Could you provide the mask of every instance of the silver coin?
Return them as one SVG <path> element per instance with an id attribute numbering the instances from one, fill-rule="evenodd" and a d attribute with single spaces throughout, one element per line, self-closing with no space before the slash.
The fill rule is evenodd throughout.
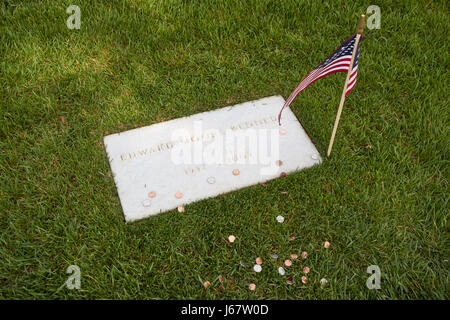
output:
<path id="1" fill-rule="evenodd" d="M 142 201 L 142 205 L 145 207 L 147 207 L 151 206 L 151 201 L 147 199 Z"/>
<path id="2" fill-rule="evenodd" d="M 209 184 L 213 184 L 217 181 L 216 180 L 215 178 L 211 176 L 212 177 L 208 177 L 207 180 L 207 181 Z"/>
<path id="3" fill-rule="evenodd" d="M 261 272 L 262 270 L 262 269 L 261 265 L 255 264 L 253 268 L 255 272 Z"/>

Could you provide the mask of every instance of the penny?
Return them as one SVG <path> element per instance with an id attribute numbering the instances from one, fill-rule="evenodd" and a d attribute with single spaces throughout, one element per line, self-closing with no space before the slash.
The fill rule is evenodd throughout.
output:
<path id="1" fill-rule="evenodd" d="M 287 258 L 284 262 L 285 265 L 289 267 L 290 266 L 292 265 L 292 261 L 288 259 Z"/>
<path id="2" fill-rule="evenodd" d="M 256 289 L 256 285 L 253 283 L 252 282 L 249 286 L 249 288 L 252 292 L 253 291 Z"/>
<path id="3" fill-rule="evenodd" d="M 256 258 L 256 263 L 259 265 L 263 264 L 262 263 L 262 259 L 259 257 Z"/>
<path id="4" fill-rule="evenodd" d="M 284 129 L 280 129 L 279 132 L 281 135 L 285 135 L 286 134 L 286 130 Z"/>
<path id="5" fill-rule="evenodd" d="M 151 198 L 154 198 L 156 195 L 156 193 L 152 191 L 153 192 L 149 192 L 148 196 Z"/>
<path id="6" fill-rule="evenodd" d="M 232 173 L 233 173 L 233 175 L 237 176 L 238 174 L 239 176 L 240 172 L 238 169 L 234 169 Z"/>
<path id="7" fill-rule="evenodd" d="M 233 243 L 235 240 L 236 239 L 234 235 L 230 235 L 228 238 L 229 242 Z"/>
<path id="8" fill-rule="evenodd" d="M 175 195 L 175 197 L 179 199 L 182 198 L 183 194 L 181 192 L 177 192 Z"/>
<path id="9" fill-rule="evenodd" d="M 185 210 L 184 206 L 178 206 L 177 210 L 178 208 L 178 212 L 180 212 L 180 213 L 185 211 Z"/>
<path id="10" fill-rule="evenodd" d="M 286 175 L 286 172 L 281 172 L 280 177 L 283 177 L 281 178 L 286 177 L 287 173 Z"/>
<path id="11" fill-rule="evenodd" d="M 282 166 L 283 162 L 281 160 L 277 160 L 276 163 L 277 166 Z"/>

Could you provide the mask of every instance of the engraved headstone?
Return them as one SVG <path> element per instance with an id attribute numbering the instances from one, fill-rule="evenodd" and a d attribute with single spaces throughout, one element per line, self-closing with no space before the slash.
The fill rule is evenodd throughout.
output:
<path id="1" fill-rule="evenodd" d="M 282 126 L 278 125 L 277 116 L 285 100 L 280 96 L 273 96 L 228 107 L 106 136 L 104 142 L 126 221 L 132 221 L 173 209 L 179 206 L 239 189 L 282 176 L 294 171 L 310 167 L 321 162 L 321 157 L 295 116 L 289 108 L 284 112 Z"/>

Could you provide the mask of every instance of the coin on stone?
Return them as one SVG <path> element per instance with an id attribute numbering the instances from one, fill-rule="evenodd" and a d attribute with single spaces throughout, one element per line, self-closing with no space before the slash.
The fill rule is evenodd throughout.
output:
<path id="1" fill-rule="evenodd" d="M 279 132 L 281 135 L 285 135 L 286 134 L 286 130 L 284 129 L 280 129 Z"/>
<path id="2" fill-rule="evenodd" d="M 215 178 L 211 176 L 212 177 L 208 177 L 207 180 L 207 181 L 209 184 L 213 184 L 217 181 L 216 180 Z"/>
<path id="3" fill-rule="evenodd" d="M 237 176 L 238 174 L 239 176 L 240 172 L 238 169 L 234 169 L 232 173 L 233 173 L 233 175 Z"/>
<path id="4" fill-rule="evenodd" d="M 142 205 L 145 207 L 149 207 L 151 205 L 151 201 L 146 199 L 147 200 L 143 200 L 142 203 Z"/>
<path id="5" fill-rule="evenodd" d="M 282 166 L 283 162 L 281 160 L 277 160 L 276 163 L 277 166 Z"/>
<path id="6" fill-rule="evenodd" d="M 179 199 L 182 198 L 183 194 L 181 192 L 177 192 L 175 195 L 175 197 Z"/>
<path id="7" fill-rule="evenodd" d="M 156 193 L 152 191 L 153 192 L 149 192 L 148 196 L 151 198 L 154 198 L 156 195 Z"/>

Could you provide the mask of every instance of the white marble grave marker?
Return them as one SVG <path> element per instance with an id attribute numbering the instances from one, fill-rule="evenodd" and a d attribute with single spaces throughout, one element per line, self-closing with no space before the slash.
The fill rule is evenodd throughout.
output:
<path id="1" fill-rule="evenodd" d="M 165 122 L 106 136 L 104 142 L 126 221 L 131 221 L 143 218 L 176 208 L 183 205 L 276 178 L 294 171 L 310 167 L 322 161 L 320 155 L 291 110 L 287 108 L 283 114 L 282 126 L 278 125 L 277 116 L 285 100 L 280 96 L 273 96 L 258 100 Z"/>

